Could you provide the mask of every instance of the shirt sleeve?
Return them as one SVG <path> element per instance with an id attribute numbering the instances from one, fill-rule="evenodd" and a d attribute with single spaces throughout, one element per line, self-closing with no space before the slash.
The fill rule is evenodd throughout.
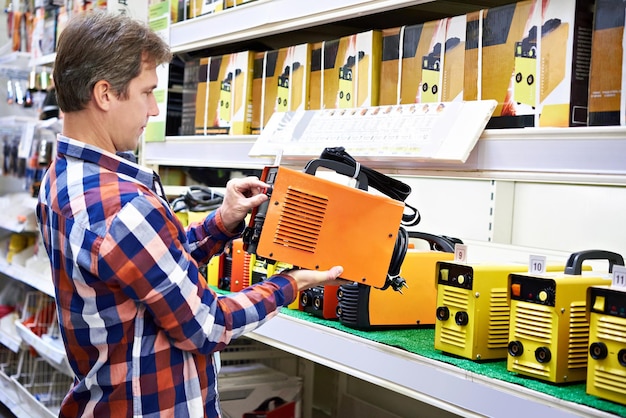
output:
<path id="1" fill-rule="evenodd" d="M 191 256 L 200 264 L 206 264 L 212 256 L 220 252 L 224 249 L 224 244 L 226 241 L 240 236 L 245 227 L 243 220 L 238 226 L 235 232 L 228 232 L 223 224 L 221 216 L 221 210 L 217 209 L 206 216 L 203 222 L 194 222 L 187 227 L 187 238 L 189 245 Z M 217 240 L 222 245 L 215 245 Z"/>
<path id="2" fill-rule="evenodd" d="M 220 297 L 209 288 L 199 272 L 197 263 L 184 245 L 188 235 L 173 218 L 173 214 L 152 196 L 140 196 L 127 203 L 113 219 L 99 247 L 97 263 L 98 276 L 110 286 L 117 286 L 130 298 L 144 305 L 154 318 L 155 323 L 165 331 L 180 349 L 208 353 L 222 349 L 230 340 L 258 327 L 275 315 L 281 306 L 285 306 L 295 300 L 296 283 L 290 276 L 277 275 L 244 291 Z M 222 249 L 229 236 L 210 220 L 203 225 L 202 248 L 216 247 Z"/>

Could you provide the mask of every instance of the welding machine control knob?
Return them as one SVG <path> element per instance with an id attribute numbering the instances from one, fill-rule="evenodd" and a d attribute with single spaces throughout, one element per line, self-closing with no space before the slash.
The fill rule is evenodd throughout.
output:
<path id="1" fill-rule="evenodd" d="M 550 304 L 550 303 L 554 302 L 555 294 L 555 293 L 554 289 L 550 288 L 546 288 L 539 291 L 537 295 L 537 298 L 539 302 L 544 303 Z"/>
<path id="2" fill-rule="evenodd" d="M 600 360 L 606 358 L 608 354 L 608 349 L 606 345 L 602 342 L 595 342 L 590 345 L 589 349 L 589 353 L 592 358 L 596 360 Z"/>

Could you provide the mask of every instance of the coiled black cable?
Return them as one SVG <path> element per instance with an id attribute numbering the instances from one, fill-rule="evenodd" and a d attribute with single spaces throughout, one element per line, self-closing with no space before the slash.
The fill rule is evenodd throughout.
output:
<path id="1" fill-rule="evenodd" d="M 224 198 L 223 194 L 216 192 L 205 186 L 190 186 L 186 192 L 172 201 L 171 205 L 174 212 L 179 212 L 183 210 L 186 210 L 194 212 L 203 212 L 217 209 L 222 203 Z"/>

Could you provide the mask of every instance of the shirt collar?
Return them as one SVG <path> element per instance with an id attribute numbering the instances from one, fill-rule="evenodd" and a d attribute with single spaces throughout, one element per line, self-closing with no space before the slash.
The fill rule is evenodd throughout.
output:
<path id="1" fill-rule="evenodd" d="M 153 188 L 154 178 L 154 172 L 137 164 L 135 156 L 132 152 L 121 152 L 117 155 L 109 152 L 102 149 L 68 137 L 58 134 L 58 153 L 83 160 L 100 166 L 111 171 L 129 176 L 144 184 L 151 189 Z"/>

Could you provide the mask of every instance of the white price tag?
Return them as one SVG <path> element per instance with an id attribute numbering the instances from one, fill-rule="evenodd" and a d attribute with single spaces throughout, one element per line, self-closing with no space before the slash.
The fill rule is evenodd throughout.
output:
<path id="1" fill-rule="evenodd" d="M 529 265 L 528 269 L 529 273 L 534 274 L 539 274 L 541 275 L 546 273 L 546 257 L 538 255 L 529 255 Z"/>
<path id="2" fill-rule="evenodd" d="M 457 262 L 462 263 L 466 263 L 467 257 L 467 245 L 465 244 L 460 244 L 456 243 L 454 249 L 454 261 Z"/>
<path id="3" fill-rule="evenodd" d="M 612 286 L 621 288 L 626 289 L 626 267 L 624 266 L 615 265 L 613 266 L 612 275 L 613 273 L 612 282 Z"/>

